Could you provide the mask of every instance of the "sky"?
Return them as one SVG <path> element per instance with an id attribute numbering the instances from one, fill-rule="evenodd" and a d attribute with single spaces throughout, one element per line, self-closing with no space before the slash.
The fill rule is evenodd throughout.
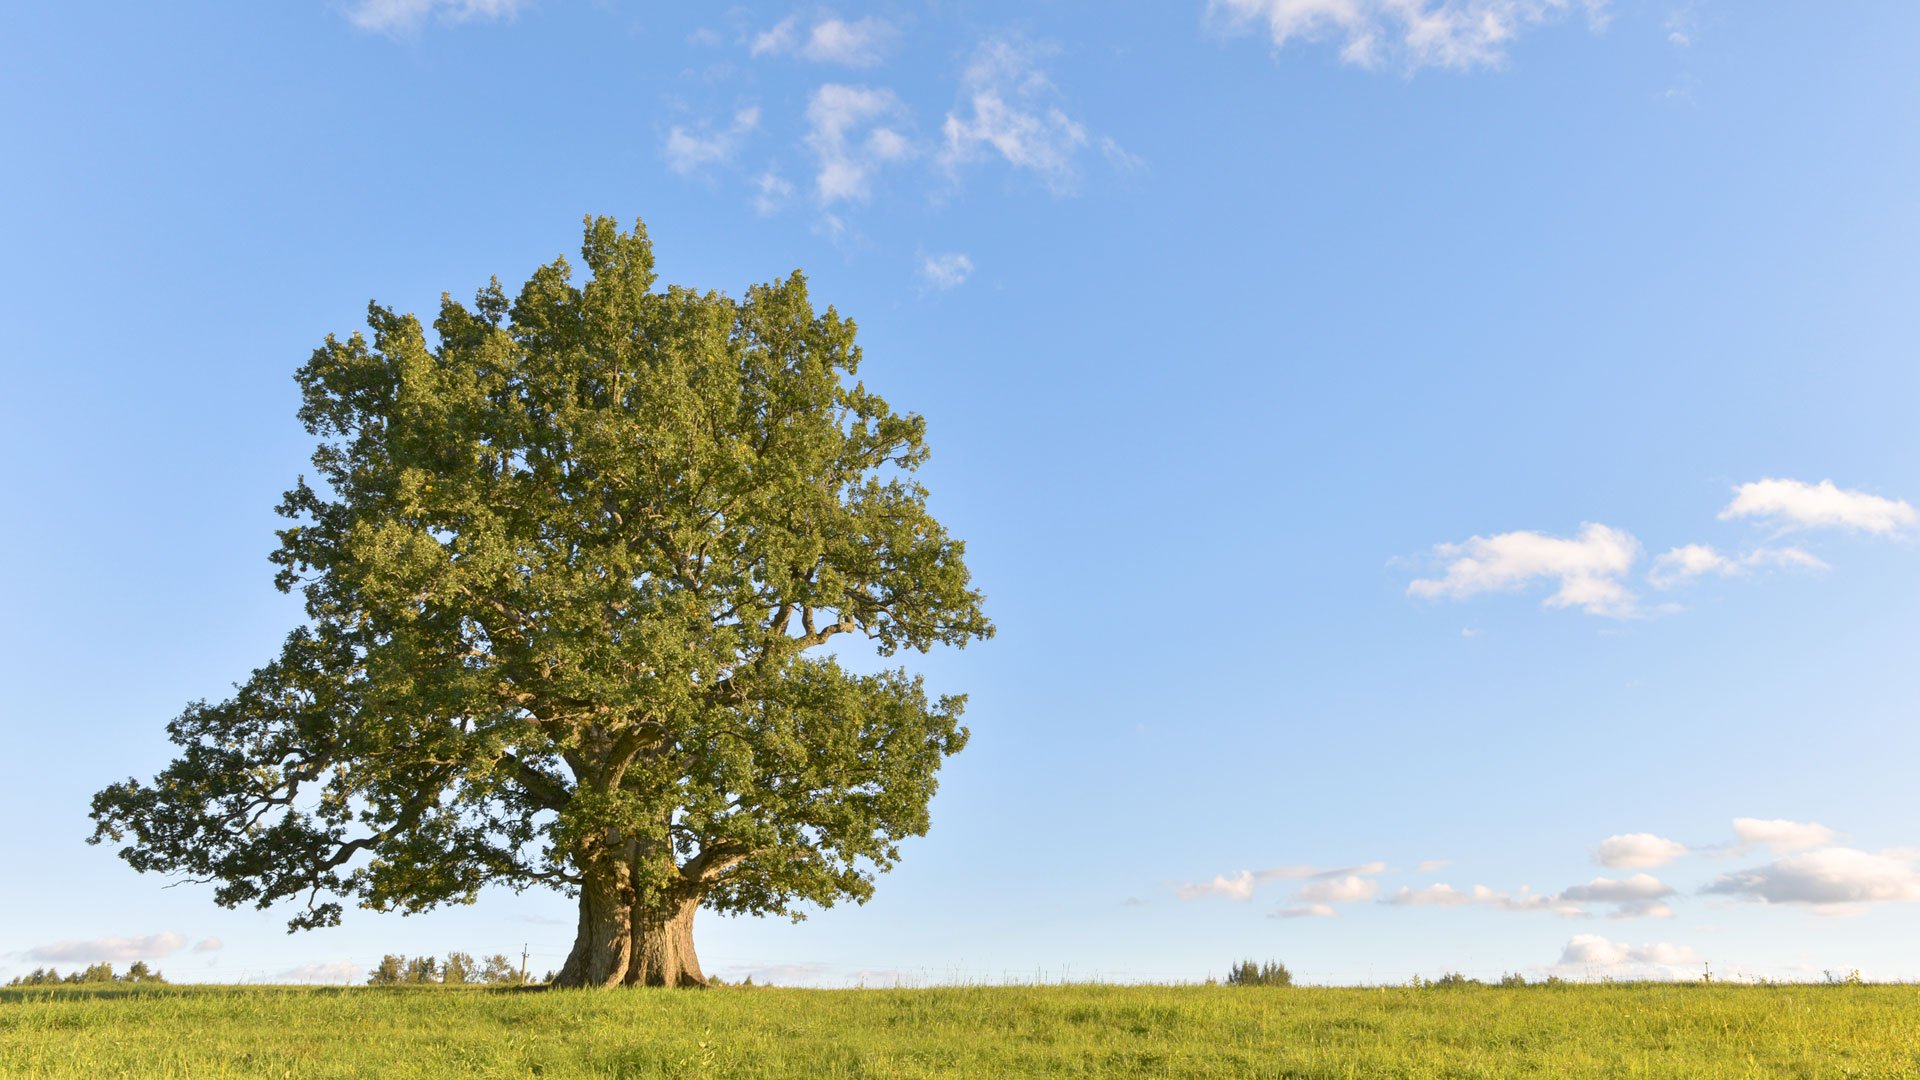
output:
<path id="1" fill-rule="evenodd" d="M 209 887 L 138 874 L 86 838 L 91 793 L 169 761 L 164 723 L 270 660 L 302 611 L 271 586 L 276 504 L 311 454 L 292 374 L 326 335 L 362 328 L 369 299 L 414 312 L 577 251 L 584 214 L 646 221 L 663 280 L 731 293 L 804 267 L 815 296 L 859 323 L 867 385 L 929 422 L 931 509 L 962 540 L 998 636 L 911 661 L 938 692 L 967 692 L 972 743 L 943 769 L 931 824 L 869 901 L 791 921 L 702 916 L 695 934 L 708 973 L 811 986 L 1205 978 L 1244 958 L 1284 960 L 1304 982 L 1387 983 L 1457 971 L 1478 977 L 1920 978 L 1920 663 L 1920 305 L 1920 6 L 1664 0 L 1219 0 L 678 5 L 602 0 L 339 0 L 307 4 L 11 4 L 0 10 L 0 322 L 3 326 L 0 720 L 0 980 L 40 966 L 148 960 L 175 980 L 360 982 L 383 953 L 528 953 L 535 972 L 560 966 L 574 930 L 569 899 L 489 890 L 477 905 L 406 917 L 350 909 L 342 927 L 289 936 L 285 911 L 219 908 Z"/>

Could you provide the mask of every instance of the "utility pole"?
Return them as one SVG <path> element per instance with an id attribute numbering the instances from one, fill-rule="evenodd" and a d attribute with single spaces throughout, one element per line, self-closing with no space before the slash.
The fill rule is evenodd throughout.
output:
<path id="1" fill-rule="evenodd" d="M 520 973 L 520 982 L 524 986 L 527 982 L 528 944 L 523 942 L 522 963 Z"/>

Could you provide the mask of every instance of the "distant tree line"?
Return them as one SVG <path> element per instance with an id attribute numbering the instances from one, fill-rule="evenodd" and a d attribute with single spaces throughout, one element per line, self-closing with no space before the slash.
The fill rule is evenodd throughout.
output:
<path id="1" fill-rule="evenodd" d="M 98 963 L 62 976 L 53 968 L 36 968 L 31 973 L 13 978 L 5 985 L 10 987 L 56 985 L 164 984 L 168 982 L 159 971 L 151 969 L 145 961 L 135 961 L 124 974 L 116 974 L 111 963 Z"/>
<path id="2" fill-rule="evenodd" d="M 393 954 L 384 955 L 378 966 L 369 971 L 368 985 L 383 986 L 435 984 L 442 985 L 481 985 L 510 986 L 525 985 L 533 981 L 504 954 L 495 954 L 478 961 L 469 953 L 455 951 L 448 954 L 443 960 L 430 956 L 407 957 Z M 554 973 L 549 972 L 543 981 L 551 982 Z"/>

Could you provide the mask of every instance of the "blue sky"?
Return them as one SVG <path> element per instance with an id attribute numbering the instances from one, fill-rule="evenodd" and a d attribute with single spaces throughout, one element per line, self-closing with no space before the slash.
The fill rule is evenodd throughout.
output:
<path id="1" fill-rule="evenodd" d="M 952 2 L 714 7 L 575 0 L 350 0 L 302 5 L 10 5 L 0 16 L 0 212 L 4 483 L 0 840 L 15 887 L 0 891 L 0 978 L 46 963 L 150 959 L 176 979 L 356 979 L 385 952 L 520 952 L 556 968 L 572 937 L 570 901 L 531 893 L 411 918 L 351 911 L 342 928 L 288 937 L 282 912 L 218 909 L 206 887 L 141 876 L 83 840 L 91 792 L 166 762 L 165 721 L 269 659 L 301 611 L 271 587 L 272 508 L 310 453 L 291 374 L 326 334 L 360 327 L 368 298 L 413 311 L 576 250 L 582 214 L 645 218 L 665 280 L 734 292 L 797 267 L 862 329 L 868 385 L 929 418 L 935 512 L 963 539 L 1000 636 L 919 664 L 939 690 L 969 692 L 973 743 L 944 771 L 932 825 L 868 903 L 800 922 L 701 918 L 697 936 L 709 972 L 821 985 L 1017 978 L 1198 979 L 1246 956 L 1282 958 L 1309 981 L 1398 982 L 1415 973 L 1816 977 L 1823 969 L 1920 979 L 1920 813 L 1909 793 L 1920 737 L 1920 423 L 1920 199 L 1920 9 L 1904 3 L 1739 5 L 1721 0 L 1176 0 L 1148 5 Z"/>

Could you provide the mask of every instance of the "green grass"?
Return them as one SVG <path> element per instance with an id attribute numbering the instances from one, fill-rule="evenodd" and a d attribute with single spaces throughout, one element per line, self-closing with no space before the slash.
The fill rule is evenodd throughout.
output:
<path id="1" fill-rule="evenodd" d="M 1920 986 L 1606 984 L 1517 988 L 1387 989 L 1059 986 L 824 991 L 736 988 L 709 991 L 525 992 L 443 988 L 169 988 L 0 990 L 0 1077 L 113 1077 L 872 1077 L 1169 1076 L 1192 1077 L 1920 1077 Z"/>

